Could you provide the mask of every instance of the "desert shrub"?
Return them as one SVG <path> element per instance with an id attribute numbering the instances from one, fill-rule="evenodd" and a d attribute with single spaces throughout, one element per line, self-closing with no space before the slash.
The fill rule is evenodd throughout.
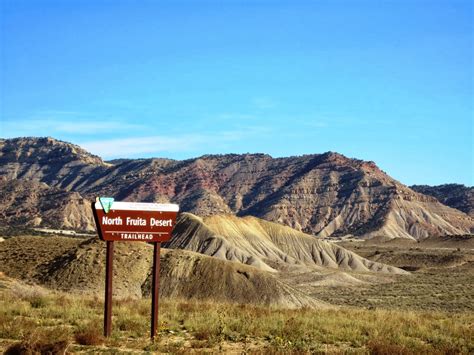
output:
<path id="1" fill-rule="evenodd" d="M 185 342 L 179 341 L 175 342 L 167 342 L 163 344 L 158 345 L 155 349 L 158 353 L 173 354 L 188 354 L 189 352 L 190 351 L 186 351 L 183 347 L 184 343 Z"/>
<path id="2" fill-rule="evenodd" d="M 76 342 L 81 345 L 99 345 L 103 343 L 104 339 L 102 335 L 98 333 L 94 330 L 84 330 L 76 333 L 75 333 L 74 337 Z"/>
<path id="3" fill-rule="evenodd" d="M 59 294 L 54 300 L 54 304 L 57 306 L 64 307 L 68 307 L 73 305 L 73 300 L 72 302 L 71 298 L 64 294 Z"/>
<path id="4" fill-rule="evenodd" d="M 39 295 L 35 296 L 30 299 L 29 300 L 30 303 L 32 308 L 41 308 L 46 307 L 49 303 L 50 302 L 48 298 L 45 296 L 44 296 Z"/>
<path id="5" fill-rule="evenodd" d="M 190 347 L 194 349 L 200 349 L 208 347 L 208 342 L 205 340 L 192 340 L 190 343 Z"/>
<path id="6" fill-rule="evenodd" d="M 84 301 L 85 306 L 92 309 L 103 310 L 104 306 L 104 302 L 103 299 L 95 295 L 91 298 Z"/>
<path id="7" fill-rule="evenodd" d="M 196 340 L 200 341 L 201 340 L 209 340 L 214 337 L 214 332 L 209 328 L 203 328 L 194 332 L 194 336 Z"/>
<path id="8" fill-rule="evenodd" d="M 141 334 L 145 334 L 147 330 L 147 328 L 145 324 L 146 320 L 144 319 L 145 318 L 128 315 L 129 316 L 125 315 L 119 318 L 116 323 L 117 328 L 121 331 L 132 332 L 132 333 Z"/>
<path id="9" fill-rule="evenodd" d="M 77 343 L 81 345 L 94 345 L 94 346 L 102 344 L 104 342 L 104 338 L 102 335 L 102 329 L 98 324 L 94 323 L 90 323 L 87 325 L 77 330 L 74 334 L 74 338 Z"/>
<path id="10" fill-rule="evenodd" d="M 69 344 L 67 341 L 53 342 L 55 343 L 47 342 L 39 342 L 33 343 L 23 342 L 14 344 L 9 347 L 5 352 L 6 355 L 13 355 L 40 354 L 64 354 Z"/>
<path id="11" fill-rule="evenodd" d="M 177 304 L 177 309 L 179 312 L 188 313 L 195 312 L 195 304 L 194 304 L 190 302 L 181 302 Z"/>
<path id="12" fill-rule="evenodd" d="M 0 321 L 0 338 L 9 339 L 21 339 L 27 334 L 35 330 L 37 326 L 35 321 L 31 319 L 20 317 L 13 318 L 9 319 L 6 317 L 2 317 Z"/>
<path id="13" fill-rule="evenodd" d="M 21 284 L 14 284 L 10 291 L 19 299 L 26 301 L 30 303 L 31 307 L 36 308 L 42 308 L 47 306 L 51 301 L 51 297 L 50 292 L 38 286 L 33 286 Z"/>
<path id="14" fill-rule="evenodd" d="M 136 306 L 135 304 L 136 313 L 143 317 L 149 317 L 151 312 L 151 304 L 147 303 L 140 302 L 137 302 Z"/>
<path id="15" fill-rule="evenodd" d="M 414 353 L 408 349 L 404 346 L 390 342 L 385 339 L 378 338 L 369 341 L 366 346 L 369 351 L 371 355 L 407 355 Z"/>
<path id="16" fill-rule="evenodd" d="M 48 291 L 38 286 L 32 285 L 27 285 L 19 283 L 14 283 L 11 288 L 10 291 L 13 295 L 19 299 L 26 300 L 28 300 L 34 297 L 42 296 L 46 296 L 50 294 L 49 293 Z"/>
<path id="17" fill-rule="evenodd" d="M 70 343 L 69 339 L 70 335 L 69 330 L 64 327 L 54 327 L 52 328 L 38 328 L 34 331 L 24 336 L 23 340 L 10 346 L 10 347 L 6 349 L 5 354 L 64 354 Z"/>

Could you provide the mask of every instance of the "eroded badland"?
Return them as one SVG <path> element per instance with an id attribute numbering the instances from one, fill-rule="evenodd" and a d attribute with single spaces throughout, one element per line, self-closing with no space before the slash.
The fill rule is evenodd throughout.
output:
<path id="1" fill-rule="evenodd" d="M 434 197 L 413 190 L 389 177 L 372 163 L 347 158 L 334 153 L 277 159 L 264 155 L 207 156 L 182 162 L 160 159 L 130 160 L 107 163 L 75 146 L 52 139 L 26 138 L 0 141 L 1 224 L 3 240 L 0 244 L 0 347 L 13 352 L 135 352 L 194 353 L 209 352 L 234 353 L 336 353 L 346 352 L 387 354 L 432 353 L 472 353 L 474 349 L 474 241 L 472 234 L 474 221 L 468 207 L 472 198 L 472 188 L 456 189 L 456 206 L 447 206 Z M 102 338 L 105 244 L 94 235 L 90 203 L 96 195 L 114 196 L 118 200 L 179 203 L 183 211 L 178 218 L 170 242 L 163 245 L 161 260 L 161 300 L 159 337 L 155 343 L 149 341 L 149 303 L 153 246 L 144 242 L 116 242 L 115 258 L 113 335 L 108 339 Z M 76 230 L 89 235 L 63 236 L 36 230 Z M 449 194 L 448 188 L 434 191 L 423 186 L 423 191 Z"/>

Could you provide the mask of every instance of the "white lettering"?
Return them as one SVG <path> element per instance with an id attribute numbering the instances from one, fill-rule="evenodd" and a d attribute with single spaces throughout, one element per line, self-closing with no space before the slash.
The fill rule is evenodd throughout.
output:
<path id="1" fill-rule="evenodd" d="M 139 218 L 141 217 L 135 218 L 127 217 L 126 222 L 127 225 L 140 226 L 146 226 L 147 224 L 145 219 Z"/>
<path id="2" fill-rule="evenodd" d="M 120 236 L 122 240 L 151 240 L 153 239 L 153 235 L 152 234 L 138 233 L 121 233 Z"/>
<path id="3" fill-rule="evenodd" d="M 150 226 L 165 227 L 171 227 L 172 225 L 172 219 L 165 220 L 150 218 Z"/>
<path id="4" fill-rule="evenodd" d="M 122 225 L 122 221 L 121 217 L 109 218 L 111 217 L 103 216 L 102 219 L 102 224 L 107 225 Z"/>

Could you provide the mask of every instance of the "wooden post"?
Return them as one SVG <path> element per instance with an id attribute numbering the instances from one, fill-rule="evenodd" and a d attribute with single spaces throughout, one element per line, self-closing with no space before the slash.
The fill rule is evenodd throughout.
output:
<path id="1" fill-rule="evenodd" d="M 154 245 L 153 261 L 152 276 L 152 292 L 151 327 L 151 338 L 153 341 L 157 333 L 158 325 L 159 298 L 159 287 L 160 279 L 159 281 L 160 273 L 160 256 L 161 242 L 155 242 Z"/>
<path id="2" fill-rule="evenodd" d="M 113 267 L 114 241 L 107 241 L 106 257 L 106 267 L 105 290 L 104 318 L 104 336 L 108 338 L 111 334 L 112 314 L 112 289 Z"/>

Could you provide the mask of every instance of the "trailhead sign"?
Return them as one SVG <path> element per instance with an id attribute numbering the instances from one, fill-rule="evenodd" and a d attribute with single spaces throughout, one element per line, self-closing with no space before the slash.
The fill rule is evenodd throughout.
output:
<path id="1" fill-rule="evenodd" d="M 106 205 L 99 200 L 95 202 L 93 207 L 94 215 L 99 232 L 99 237 L 105 241 L 130 241 L 163 242 L 170 239 L 179 208 L 180 207 L 175 204 L 140 203 L 124 202 L 112 202 Z"/>
<path id="2" fill-rule="evenodd" d="M 116 202 L 110 197 L 98 197 L 92 205 L 93 214 L 100 239 L 107 242 L 106 257 L 105 292 L 104 313 L 104 335 L 107 337 L 111 335 L 112 323 L 112 290 L 114 242 L 119 241 L 132 241 L 151 242 L 153 246 L 152 287 L 151 322 L 151 339 L 155 338 L 158 326 L 160 254 L 161 242 L 169 241 L 179 210 L 179 206 L 175 204 L 142 203 L 126 202 Z"/>

